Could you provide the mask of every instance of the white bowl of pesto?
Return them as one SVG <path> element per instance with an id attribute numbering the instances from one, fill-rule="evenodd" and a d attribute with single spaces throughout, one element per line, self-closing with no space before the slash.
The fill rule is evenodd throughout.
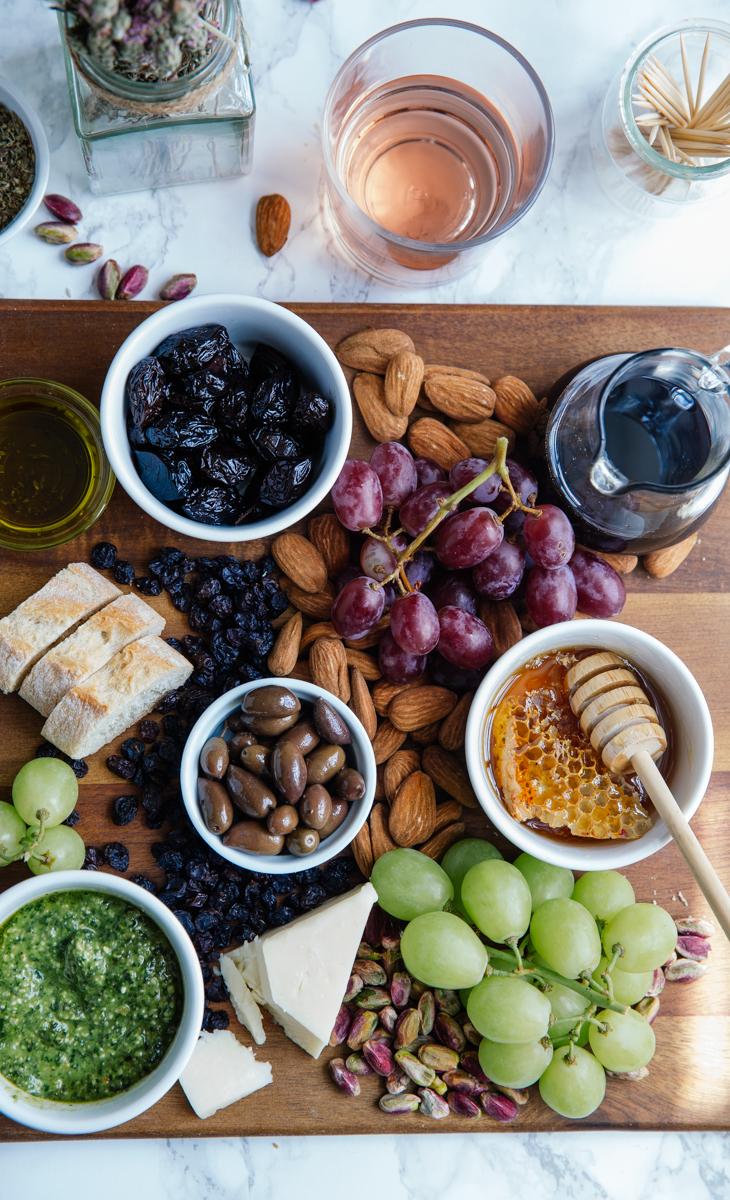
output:
<path id="1" fill-rule="evenodd" d="M 42 875 L 19 883 L 0 894 L 0 1112 L 18 1123 L 47 1133 L 75 1135 L 96 1133 L 125 1123 L 150 1108 L 173 1086 L 190 1058 L 199 1035 L 204 1005 L 203 981 L 194 947 L 180 923 L 155 896 L 122 877 L 84 871 L 67 871 Z M 29 1021 L 28 986 L 38 987 L 38 968 L 49 964 L 47 988 L 41 982 Z M 28 960 L 19 971 L 22 936 L 29 948 Z M 54 973 L 51 968 L 54 961 L 63 965 Z"/>

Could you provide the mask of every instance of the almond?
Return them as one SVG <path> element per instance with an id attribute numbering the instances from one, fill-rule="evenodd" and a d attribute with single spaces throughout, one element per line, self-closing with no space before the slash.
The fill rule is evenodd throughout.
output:
<path id="1" fill-rule="evenodd" d="M 360 650 L 365 650 L 379 644 L 382 639 L 383 635 L 390 625 L 390 612 L 386 612 L 368 633 L 357 639 L 345 639 L 345 645 L 349 648 Z"/>
<path id="2" fill-rule="evenodd" d="M 271 547 L 271 553 L 280 569 L 291 578 L 296 586 L 309 593 L 321 592 L 326 586 L 328 575 L 323 557 L 314 545 L 306 538 L 298 534 L 286 532 L 275 539 Z"/>
<path id="3" fill-rule="evenodd" d="M 434 834 L 445 828 L 453 823 L 460 820 L 462 813 L 462 806 L 456 799 L 450 799 L 437 804 L 433 832 Z"/>
<path id="4" fill-rule="evenodd" d="M 469 446 L 441 422 L 431 418 L 422 418 L 411 425 L 408 430 L 408 441 L 410 449 L 416 457 L 430 457 L 445 470 L 449 470 L 458 462 L 471 456 Z"/>
<path id="5" fill-rule="evenodd" d="M 643 562 L 644 567 L 651 576 L 658 578 L 664 578 L 673 573 L 681 564 L 688 555 L 698 540 L 698 534 L 694 533 L 688 538 L 674 545 L 661 550 L 655 551 L 644 557 Z"/>
<path id="6" fill-rule="evenodd" d="M 280 677 L 288 676 L 296 665 L 299 654 L 299 649 L 301 640 L 303 619 L 301 613 L 297 612 L 280 631 L 267 660 L 268 669 L 272 675 Z"/>
<path id="7" fill-rule="evenodd" d="M 462 368 L 441 365 L 427 364 L 424 368 L 424 381 L 436 375 L 447 375 L 471 380 L 475 380 L 489 386 L 491 381 L 484 375 L 474 371 Z"/>
<path id="8" fill-rule="evenodd" d="M 467 720 L 474 695 L 474 692 L 466 692 L 459 700 L 455 708 L 441 723 L 438 736 L 438 740 L 443 749 L 452 752 L 458 750 L 464 745 Z"/>
<path id="9" fill-rule="evenodd" d="M 514 608 L 508 600 L 496 601 L 485 598 L 480 598 L 478 608 L 479 617 L 489 630 L 492 636 L 494 644 L 494 659 L 498 658 L 507 650 L 521 640 L 523 628 Z"/>
<path id="10" fill-rule="evenodd" d="M 428 398 L 422 384 L 417 401 L 417 406 L 424 411 L 436 413 L 438 411 Z"/>
<path id="11" fill-rule="evenodd" d="M 439 861 L 449 848 L 464 837 L 466 826 L 462 823 L 454 823 L 439 831 L 434 833 L 427 842 L 422 845 L 418 846 L 418 850 L 435 861 Z"/>
<path id="12" fill-rule="evenodd" d="M 445 688 L 430 685 L 414 690 L 404 691 L 395 696 L 390 705 L 388 712 L 389 719 L 398 729 L 406 731 L 419 730 L 425 725 L 438 721 L 449 714 L 457 704 L 456 694 Z"/>
<path id="13" fill-rule="evenodd" d="M 629 554 L 614 554 L 604 552 L 580 545 L 579 544 L 578 548 L 603 559 L 620 574 L 627 574 L 632 572 L 638 564 L 638 556 Z"/>
<path id="14" fill-rule="evenodd" d="M 267 257 L 271 257 L 281 249 L 286 241 L 290 227 L 291 219 L 291 212 L 289 204 L 284 197 L 279 194 L 271 194 L 260 198 L 257 205 L 256 214 L 256 237 L 260 251 Z"/>
<path id="15" fill-rule="evenodd" d="M 414 352 L 415 348 L 411 338 L 399 330 L 386 328 L 384 329 L 366 329 L 352 335 L 336 345 L 335 353 L 341 363 L 358 371 L 364 371 L 384 375 L 389 361 L 399 351 Z"/>
<path id="16" fill-rule="evenodd" d="M 397 417 L 408 417 L 417 403 L 423 377 L 424 364 L 422 359 L 417 355 L 408 351 L 400 351 L 389 361 L 386 371 L 384 383 L 384 396 L 387 407 Z"/>
<path id="17" fill-rule="evenodd" d="M 335 695 L 346 704 L 350 698 L 350 684 L 344 646 L 341 640 L 329 638 L 320 638 L 312 645 L 309 657 L 309 666 L 314 683 Z"/>
<path id="18" fill-rule="evenodd" d="M 294 616 L 298 610 L 292 605 L 288 604 L 286 609 L 276 617 L 271 620 L 272 629 L 279 630 L 284 627 L 292 616 Z"/>
<path id="19" fill-rule="evenodd" d="M 308 538 L 319 552 L 325 564 L 328 576 L 334 580 L 348 564 L 350 557 L 350 533 L 343 527 L 334 513 L 326 513 L 310 520 L 308 526 Z"/>
<path id="20" fill-rule="evenodd" d="M 427 681 L 424 675 L 408 684 L 395 684 L 385 678 L 378 682 L 372 690 L 373 701 L 377 712 L 382 716 L 387 716 L 390 704 L 394 697 L 402 692 L 423 686 Z"/>
<path id="21" fill-rule="evenodd" d="M 390 809 L 389 820 L 389 829 L 391 837 L 398 846 L 411 847 L 428 839 L 432 834 L 436 808 L 434 787 L 430 777 L 422 771 L 416 771 L 409 775 L 400 786 Z"/>
<path id="22" fill-rule="evenodd" d="M 301 658 L 295 665 L 289 673 L 289 678 L 311 683 L 313 681 L 311 671 L 307 660 Z"/>
<path id="23" fill-rule="evenodd" d="M 421 746 L 427 746 L 437 742 L 440 726 L 440 722 L 436 721 L 419 728 L 411 732 L 412 740 Z"/>
<path id="24" fill-rule="evenodd" d="M 311 646 L 315 642 L 319 639 L 325 637 L 334 638 L 340 640 L 340 636 L 330 621 L 323 621 L 312 624 L 304 633 L 301 640 L 300 649 L 300 654 L 304 654 Z"/>
<path id="25" fill-rule="evenodd" d="M 434 406 L 441 412 L 455 420 L 470 423 L 477 423 L 489 418 L 494 410 L 496 398 L 494 391 L 486 385 L 478 381 L 450 375 L 433 375 L 424 382 L 425 393 Z"/>
<path id="26" fill-rule="evenodd" d="M 385 401 L 385 391 L 383 377 L 373 374 L 359 373 L 353 380 L 352 389 L 363 419 L 371 435 L 376 441 L 381 442 L 400 439 L 404 434 L 408 424 L 407 417 L 395 416 L 388 407 Z"/>
<path id="27" fill-rule="evenodd" d="M 369 827 L 366 820 L 353 840 L 351 846 L 357 865 L 363 875 L 369 880 L 373 865 L 373 853 Z"/>
<path id="28" fill-rule="evenodd" d="M 378 680 L 382 677 L 382 672 L 376 659 L 362 651 L 349 648 L 346 648 L 346 655 L 347 663 L 350 668 L 358 668 L 366 681 L 371 682 Z"/>
<path id="29" fill-rule="evenodd" d="M 377 732 L 372 743 L 376 764 L 384 763 L 400 748 L 406 737 L 406 733 L 396 729 L 388 719 L 380 722 Z"/>
<path id="30" fill-rule="evenodd" d="M 430 777 L 434 783 L 467 808 L 476 809 L 479 805 L 470 783 L 466 769 L 455 756 L 445 751 L 439 745 L 432 745 L 425 749 L 422 756 L 422 768 Z"/>
<path id="31" fill-rule="evenodd" d="M 415 771 L 420 770 L 420 755 L 414 750 L 399 750 L 385 763 L 384 776 L 384 782 L 385 796 L 390 804 L 394 801 L 397 791 L 404 779 Z"/>
<path id="32" fill-rule="evenodd" d="M 369 820 L 371 844 L 374 863 L 384 854 L 397 848 L 396 844 L 392 839 L 389 832 L 389 813 L 388 806 L 382 803 L 375 803 L 372 808 Z"/>
<path id="33" fill-rule="evenodd" d="M 279 581 L 281 588 L 285 593 L 289 601 L 301 612 L 317 621 L 328 621 L 335 595 L 335 588 L 330 581 L 321 592 L 309 593 L 300 588 L 288 576 L 282 575 Z"/>
<path id="34" fill-rule="evenodd" d="M 377 715 L 366 682 L 362 673 L 356 666 L 351 669 L 350 684 L 350 706 L 354 714 L 361 722 L 370 741 L 374 740 L 377 730 Z"/>
<path id="35" fill-rule="evenodd" d="M 539 412 L 538 401 L 526 383 L 516 377 L 507 375 L 495 381 L 493 387 L 496 398 L 494 410 L 497 419 L 519 434 L 527 436 L 533 428 Z"/>
<path id="36" fill-rule="evenodd" d="M 498 438 L 505 437 L 508 441 L 508 449 L 510 454 L 514 449 L 516 439 L 514 431 L 496 420 L 489 419 L 476 424 L 471 424 L 453 421 L 449 422 L 449 428 L 456 437 L 463 440 L 469 451 L 467 457 L 472 456 L 480 457 L 489 461 L 493 456 Z"/>
<path id="37" fill-rule="evenodd" d="M 377 764 L 376 773 L 376 784 L 374 798 L 374 802 L 383 801 L 385 798 L 384 781 L 384 774 L 386 763 Z"/>

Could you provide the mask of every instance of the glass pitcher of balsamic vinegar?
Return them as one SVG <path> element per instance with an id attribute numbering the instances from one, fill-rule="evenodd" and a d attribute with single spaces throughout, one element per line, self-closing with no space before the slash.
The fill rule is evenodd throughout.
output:
<path id="1" fill-rule="evenodd" d="M 730 346 L 707 358 L 691 350 L 676 348 L 650 350 L 637 354 L 615 354 L 594 362 L 577 374 L 561 395 L 553 411 L 546 434 L 546 453 L 554 484 L 575 525 L 579 543 L 605 552 L 645 554 L 674 544 L 690 536 L 709 516 L 727 481 L 730 470 L 730 375 L 724 364 L 730 363 Z"/>

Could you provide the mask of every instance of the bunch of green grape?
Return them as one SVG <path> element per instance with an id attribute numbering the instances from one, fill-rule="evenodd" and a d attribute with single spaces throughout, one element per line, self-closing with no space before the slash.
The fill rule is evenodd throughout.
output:
<path id="1" fill-rule="evenodd" d="M 576 1119 L 588 1116 L 603 1102 L 607 1071 L 622 1075 L 643 1068 L 653 1057 L 656 1039 L 650 1023 L 631 1006 L 647 995 L 657 968 L 667 961 L 675 947 L 677 931 L 671 916 L 657 905 L 637 903 L 630 881 L 615 871 L 588 872 L 576 882 L 572 872 L 522 853 L 513 866 L 489 842 L 472 838 L 457 843 L 445 853 L 441 866 L 416 850 L 398 849 L 381 856 L 373 866 L 372 879 L 382 909 L 408 923 L 402 935 L 401 951 L 407 971 L 427 986 L 460 990 L 470 1020 L 483 1038 L 478 1052 L 483 1071 L 497 1085 L 522 1088 L 537 1082 L 544 1102 L 560 1115 Z"/>
<path id="2" fill-rule="evenodd" d="M 27 763 L 16 776 L 12 788 L 12 804 L 0 800 L 0 868 L 23 857 L 33 875 L 53 871 L 81 869 L 85 855 L 83 839 L 71 828 L 62 824 L 74 809 L 78 796 L 78 782 L 70 766 L 58 759 L 42 758 Z"/>

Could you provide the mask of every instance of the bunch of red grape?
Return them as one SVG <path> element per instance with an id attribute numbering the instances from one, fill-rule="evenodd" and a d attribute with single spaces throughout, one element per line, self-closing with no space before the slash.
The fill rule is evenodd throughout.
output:
<path id="1" fill-rule="evenodd" d="M 626 592 L 619 574 L 603 559 L 576 548 L 572 524 L 560 509 L 547 503 L 526 514 L 515 507 L 497 472 L 477 487 L 434 529 L 429 546 L 418 547 L 403 568 L 410 590 L 404 596 L 393 582 L 381 583 L 397 571 L 399 556 L 439 513 L 440 504 L 484 472 L 490 464 L 479 458 L 464 459 L 447 473 L 430 458 L 414 459 L 403 444 L 387 441 L 376 448 L 369 463 L 357 459 L 346 462 L 332 492 L 337 519 L 350 531 L 369 531 L 360 551 L 360 566 L 351 565 L 339 576 L 331 620 L 340 637 L 358 639 L 370 631 L 389 607 L 391 623 L 380 644 L 380 668 L 390 681 L 404 684 L 421 676 L 430 653 L 430 673 L 434 682 L 459 690 L 477 686 L 494 649 L 491 634 L 477 615 L 479 596 L 502 601 L 521 590 L 529 616 L 540 627 L 571 619 L 578 609 L 587 616 L 608 618 L 622 611 Z M 538 485 L 533 473 L 515 461 L 506 459 L 512 486 L 524 506 L 536 506 Z M 397 510 L 397 521 L 386 516 L 387 510 Z"/>

